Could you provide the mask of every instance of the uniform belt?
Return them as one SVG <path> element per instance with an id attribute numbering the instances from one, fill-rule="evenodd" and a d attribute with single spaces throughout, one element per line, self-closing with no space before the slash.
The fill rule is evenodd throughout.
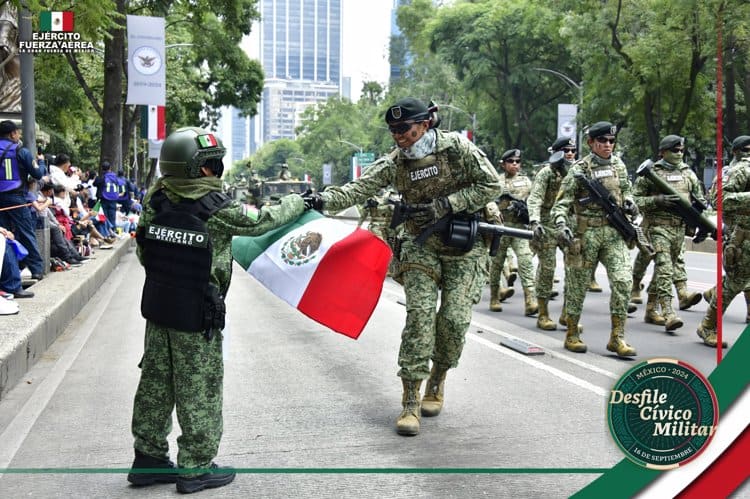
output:
<path id="1" fill-rule="evenodd" d="M 607 218 L 599 217 L 588 217 L 581 216 L 579 219 L 579 225 L 585 225 L 588 227 L 599 227 L 604 226 L 608 224 Z"/>
<path id="2" fill-rule="evenodd" d="M 647 217 L 648 224 L 652 226 L 660 225 L 665 226 L 676 227 L 685 225 L 685 222 L 681 218 L 669 217 Z"/>

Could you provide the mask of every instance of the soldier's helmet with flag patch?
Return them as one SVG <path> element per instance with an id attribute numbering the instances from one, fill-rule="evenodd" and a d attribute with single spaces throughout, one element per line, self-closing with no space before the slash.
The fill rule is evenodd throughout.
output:
<path id="1" fill-rule="evenodd" d="M 204 129 L 196 127 L 185 127 L 177 130 L 168 136 L 162 145 L 159 162 L 159 169 L 163 175 L 185 178 L 196 178 L 201 177 L 200 167 L 206 165 L 210 160 L 214 159 L 220 162 L 226 151 L 220 139 L 212 133 Z"/>

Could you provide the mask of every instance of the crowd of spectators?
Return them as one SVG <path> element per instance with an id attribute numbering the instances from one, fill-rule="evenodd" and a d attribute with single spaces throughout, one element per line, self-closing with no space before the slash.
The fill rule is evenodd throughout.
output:
<path id="1" fill-rule="evenodd" d="M 96 251 L 112 249 L 118 237 L 129 237 L 135 230 L 140 212 L 143 193 L 132 180 L 125 177 L 123 169 L 114 174 L 109 162 L 103 162 L 101 176 L 95 170 L 83 171 L 72 164 L 68 154 L 46 155 L 38 147 L 35 159 L 20 141 L 20 131 L 13 121 L 1 121 L 0 126 L 0 162 L 10 159 L 11 168 L 0 169 L 0 260 L 2 267 L 0 278 L 0 315 L 16 314 L 19 310 L 14 298 L 32 298 L 35 294 L 27 288 L 42 279 L 47 272 L 69 270 L 87 263 Z M 50 255 L 50 267 L 45 270 L 35 231 L 49 227 Z"/>

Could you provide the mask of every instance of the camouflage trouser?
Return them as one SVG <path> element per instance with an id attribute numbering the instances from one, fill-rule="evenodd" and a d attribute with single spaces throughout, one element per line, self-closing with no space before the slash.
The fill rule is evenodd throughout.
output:
<path id="1" fill-rule="evenodd" d="M 549 299 L 553 287 L 556 264 L 556 259 L 557 243 L 555 229 L 545 225 L 545 233 L 539 244 L 534 243 L 538 260 L 535 283 L 537 297 L 543 299 Z"/>
<path id="2" fill-rule="evenodd" d="M 580 316 L 593 269 L 599 261 L 606 269 L 611 291 L 610 304 L 611 315 L 626 317 L 628 302 L 632 285 L 632 267 L 628 248 L 621 236 L 616 230 L 608 225 L 598 227 L 590 227 L 582 234 L 578 234 L 576 244 L 566 251 L 566 307 L 569 315 Z"/>
<path id="3" fill-rule="evenodd" d="M 441 254 L 430 245 L 420 246 L 409 240 L 404 241 L 401 256 L 407 312 L 406 323 L 402 333 L 398 362 L 400 369 L 397 375 L 407 380 L 419 380 L 428 378 L 430 373 L 429 361 L 453 368 L 457 366 L 465 341 L 465 335 L 470 325 L 473 305 L 479 302 L 488 274 L 488 250 L 479 238 L 471 252 L 458 256 L 449 256 Z M 436 312 L 439 286 L 441 294 L 440 309 Z"/>
<path id="4" fill-rule="evenodd" d="M 725 273 L 722 280 L 722 314 L 724 313 L 731 302 L 737 295 L 750 287 L 750 231 L 745 231 L 735 228 L 732 233 L 728 243 L 724 248 L 723 259 Z M 714 292 L 711 304 L 712 307 L 717 308 L 717 294 Z"/>
<path id="5" fill-rule="evenodd" d="M 655 250 L 653 276 L 647 292 L 659 298 L 673 299 L 673 281 L 677 281 L 675 271 L 680 254 L 684 255 L 684 237 L 685 229 L 681 226 L 676 227 L 664 226 L 651 226 L 648 230 L 648 237 Z M 684 259 L 683 261 L 683 272 L 684 270 Z"/>
<path id="6" fill-rule="evenodd" d="M 687 275 L 685 265 L 685 251 L 684 232 L 681 238 L 681 243 L 679 252 L 676 258 L 672 261 L 673 271 L 672 282 L 676 282 L 687 281 Z M 652 259 L 652 258 L 645 253 L 639 250 L 633 265 L 633 275 L 634 281 L 641 282 L 644 277 L 648 266 Z M 649 286 L 649 292 L 652 292 L 651 286 Z M 652 278 L 651 283 L 655 280 Z"/>
<path id="7" fill-rule="evenodd" d="M 501 237 L 499 247 L 497 253 L 492 260 L 491 264 L 489 281 L 491 286 L 500 284 L 504 264 L 507 257 L 508 248 L 511 248 L 517 257 L 518 273 L 519 277 L 524 288 L 534 289 L 534 272 L 532 260 L 532 254 L 527 240 L 509 237 Z"/>
<path id="8" fill-rule="evenodd" d="M 209 343 L 201 333 L 182 332 L 174 329 L 158 327 L 147 320 L 144 353 L 141 365 L 141 379 L 135 396 L 132 423 L 132 432 L 135 438 L 134 447 L 143 453 L 158 458 L 167 458 L 169 451 L 167 438 L 172 429 L 172 413 L 175 408 L 182 434 L 177 438 L 178 448 L 177 465 L 186 468 L 207 468 L 217 453 L 223 429 L 222 410 L 223 368 L 221 334 L 216 334 Z"/>

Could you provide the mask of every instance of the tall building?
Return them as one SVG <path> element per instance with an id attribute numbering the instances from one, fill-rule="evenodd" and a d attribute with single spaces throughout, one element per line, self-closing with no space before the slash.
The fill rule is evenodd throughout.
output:
<path id="1" fill-rule="evenodd" d="M 411 60 L 411 56 L 408 51 L 406 39 L 401 32 L 397 24 L 397 10 L 401 5 L 411 5 L 411 0 L 393 0 L 393 7 L 391 11 L 391 34 L 389 55 L 390 63 L 390 82 L 398 81 L 402 76 L 403 68 L 409 64 Z"/>

